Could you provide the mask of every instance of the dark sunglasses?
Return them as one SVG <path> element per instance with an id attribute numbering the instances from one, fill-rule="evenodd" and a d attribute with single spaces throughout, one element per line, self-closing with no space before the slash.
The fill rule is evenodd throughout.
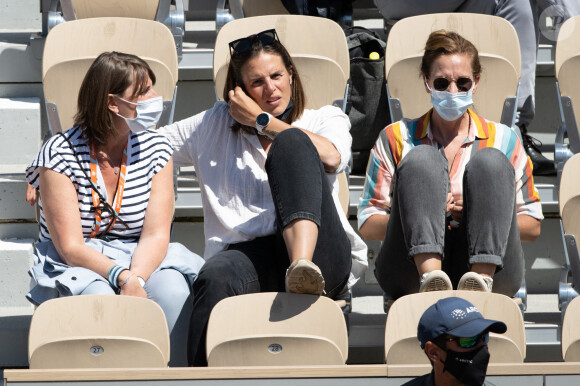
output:
<path id="1" fill-rule="evenodd" d="M 239 54 L 247 51 L 251 48 L 254 41 L 259 40 L 263 46 L 270 45 L 279 40 L 275 29 L 269 29 L 250 36 L 235 40 L 229 43 L 230 50 L 230 54 L 234 52 Z"/>
<path id="2" fill-rule="evenodd" d="M 450 80 L 446 78 L 438 78 L 434 79 L 433 84 L 433 88 L 438 91 L 445 91 L 450 87 L 451 82 L 455 82 L 458 90 L 461 92 L 467 92 L 472 88 L 473 82 L 470 78 L 465 77 L 461 77 L 456 80 Z"/>
<path id="3" fill-rule="evenodd" d="M 471 348 L 478 344 L 478 342 L 482 339 L 484 344 L 487 344 L 489 340 L 489 333 L 485 333 L 471 337 L 448 337 L 443 340 L 448 341 L 455 341 L 460 347 L 465 348 Z"/>

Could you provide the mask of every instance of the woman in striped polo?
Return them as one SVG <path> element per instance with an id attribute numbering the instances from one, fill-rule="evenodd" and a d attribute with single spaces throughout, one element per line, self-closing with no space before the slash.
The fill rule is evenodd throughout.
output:
<path id="1" fill-rule="evenodd" d="M 360 233 L 367 239 L 384 240 L 376 263 L 375 274 L 386 295 L 392 299 L 414 292 L 453 289 L 491 291 L 513 296 L 521 286 L 524 272 L 524 265 L 521 241 L 533 241 L 539 236 L 542 213 L 538 193 L 534 186 L 531 163 L 516 132 L 507 126 L 485 120 L 469 108 L 480 79 L 481 67 L 476 46 L 456 33 L 442 30 L 431 33 L 427 41 L 421 67 L 422 77 L 434 108 L 418 119 L 404 119 L 389 126 L 382 131 L 371 153 L 367 169 L 364 190 L 359 203 L 358 217 Z"/>

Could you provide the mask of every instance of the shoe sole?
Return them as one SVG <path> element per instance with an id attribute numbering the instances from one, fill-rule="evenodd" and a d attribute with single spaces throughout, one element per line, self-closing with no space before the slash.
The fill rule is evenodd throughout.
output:
<path id="1" fill-rule="evenodd" d="M 286 278 L 286 283 L 287 291 L 294 293 L 320 295 L 324 292 L 325 282 L 323 276 L 312 267 L 305 266 L 303 267 L 295 267 Z"/>
<path id="2" fill-rule="evenodd" d="M 458 289 L 459 290 L 473 291 L 488 292 L 492 292 L 490 291 L 489 291 L 485 282 L 483 283 L 480 282 L 476 279 L 470 278 L 464 281 Z"/>
<path id="3" fill-rule="evenodd" d="M 449 288 L 448 283 L 444 280 L 440 278 L 434 278 L 430 280 L 429 281 L 420 291 L 421 292 L 442 291 L 449 290 L 452 288 Z"/>

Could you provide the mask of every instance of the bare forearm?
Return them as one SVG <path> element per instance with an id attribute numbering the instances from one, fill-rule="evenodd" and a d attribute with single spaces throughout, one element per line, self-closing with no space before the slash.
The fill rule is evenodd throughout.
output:
<path id="1" fill-rule="evenodd" d="M 535 218 L 527 215 L 518 215 L 517 218 L 521 241 L 533 242 L 539 237 L 541 229 L 541 222 Z"/>
<path id="2" fill-rule="evenodd" d="M 387 215 L 374 215 L 367 219 L 360 229 L 359 231 L 365 240 L 376 240 L 383 241 L 386 234 L 387 226 L 390 215 L 386 214 Z"/>
<path id="3" fill-rule="evenodd" d="M 169 241 L 169 237 L 157 235 L 145 238 L 141 238 L 138 245 L 133 254 L 131 262 L 131 271 L 140 276 L 146 281 L 149 277 L 159 266 L 165 257 L 167 252 Z"/>

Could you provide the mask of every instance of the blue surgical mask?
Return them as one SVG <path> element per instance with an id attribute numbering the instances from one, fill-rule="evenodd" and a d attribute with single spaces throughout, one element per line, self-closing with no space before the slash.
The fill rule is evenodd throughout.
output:
<path id="1" fill-rule="evenodd" d="M 117 114 L 119 116 L 125 120 L 131 131 L 135 134 L 144 131 L 157 125 L 163 109 L 163 104 L 162 97 L 158 96 L 147 100 L 136 102 L 138 103 L 131 102 L 119 97 L 118 98 L 128 103 L 136 106 L 137 116 L 134 118 L 127 118 Z"/>
<path id="2" fill-rule="evenodd" d="M 468 92 L 462 92 L 452 93 L 445 91 L 439 91 L 432 89 L 427 84 L 427 88 L 431 91 L 431 102 L 439 115 L 446 121 L 455 121 L 461 117 L 473 103 L 472 95 L 473 87 Z"/>

